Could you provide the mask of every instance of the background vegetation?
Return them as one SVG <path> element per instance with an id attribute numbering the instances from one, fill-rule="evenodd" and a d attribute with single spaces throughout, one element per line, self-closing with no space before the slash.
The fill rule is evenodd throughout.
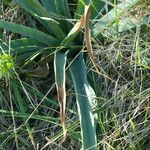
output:
<path id="1" fill-rule="evenodd" d="M 93 113 L 98 115 L 97 133 L 98 149 L 107 150 L 150 150 L 150 105 L 150 55 L 150 8 L 148 0 L 141 0 L 131 9 L 127 9 L 123 15 L 117 17 L 122 19 L 114 26 L 107 26 L 100 24 L 99 28 L 93 28 L 99 17 L 91 20 L 93 25 L 92 36 L 95 60 L 96 64 L 102 68 L 104 73 L 109 76 L 112 80 L 110 80 L 104 76 L 98 75 L 90 61 L 87 51 L 83 44 L 83 49 L 89 82 L 93 88 L 96 94 L 97 105 Z M 32 40 L 32 47 L 29 46 L 28 42 L 23 35 L 17 34 L 4 29 L 0 29 L 0 45 L 1 55 L 5 53 L 9 54 L 14 49 L 18 51 L 18 55 L 13 57 L 14 64 L 9 58 L 8 70 L 14 66 L 5 76 L 1 77 L 0 82 L 0 149 L 5 150 L 56 149 L 79 150 L 82 145 L 80 134 L 80 127 L 73 84 L 69 73 L 69 69 L 66 68 L 67 75 L 66 78 L 67 101 L 66 116 L 68 135 L 66 140 L 62 145 L 58 144 L 63 134 L 61 127 L 59 116 L 59 105 L 57 99 L 55 84 L 53 57 L 54 52 L 50 53 L 47 49 L 43 53 L 44 44 L 38 45 L 37 41 Z M 32 15 L 23 9 L 13 1 L 9 0 L 0 0 L 0 18 L 10 22 L 21 24 L 44 32 L 48 32 Z M 116 6 L 115 1 L 105 1 L 105 11 L 106 15 L 112 9 Z M 77 6 L 77 0 L 68 1 L 72 16 Z M 24 39 L 24 45 L 20 47 L 13 42 L 16 39 Z M 98 40 L 94 35 L 95 31 L 99 30 L 103 38 Z M 70 21 L 73 25 L 77 20 L 64 18 L 61 23 Z M 2 76 L 2 63 L 3 58 L 0 56 L 0 75 Z M 54 16 L 58 19 L 62 16 Z M 39 53 L 33 51 L 35 48 Z M 19 53 L 24 54 L 18 57 Z M 123 2 L 118 0 L 118 3 Z M 102 16 L 105 14 L 99 14 Z"/>

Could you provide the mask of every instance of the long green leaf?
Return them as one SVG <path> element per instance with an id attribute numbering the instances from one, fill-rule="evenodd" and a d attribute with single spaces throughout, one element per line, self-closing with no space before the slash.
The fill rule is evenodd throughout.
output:
<path id="1" fill-rule="evenodd" d="M 54 35 L 60 40 L 64 39 L 65 38 L 65 34 L 62 29 L 61 29 L 57 23 L 48 12 L 37 0 L 16 0 L 16 2 L 22 6 L 22 7 L 28 11 L 33 15 L 36 17 L 37 16 L 39 16 L 38 19 L 47 29 L 50 33 Z M 40 17 L 43 18 L 41 17 L 49 18 L 49 20 L 39 19 Z"/>
<path id="2" fill-rule="evenodd" d="M 78 109 L 80 122 L 81 126 L 81 131 L 83 146 L 83 150 L 87 150 L 88 149 L 92 150 L 96 150 L 97 144 L 96 132 L 95 129 L 94 116 L 92 112 L 92 107 L 95 106 L 96 103 L 94 103 L 95 94 L 93 90 L 90 86 L 87 80 L 86 70 L 85 65 L 83 61 L 83 57 L 81 53 L 74 61 L 70 66 L 70 70 L 74 85 Z"/>
<path id="3" fill-rule="evenodd" d="M 14 115 L 16 117 L 22 118 L 26 118 L 30 117 L 30 118 L 38 120 L 47 122 L 51 123 L 55 125 L 59 125 L 59 122 L 57 118 L 49 117 L 50 116 L 39 115 L 35 115 L 29 116 L 32 114 L 27 113 L 21 114 L 23 113 L 17 112 L 15 110 Z M 5 116 L 10 116 L 11 118 L 12 112 L 13 111 L 11 111 L 0 109 L 0 116 L 3 115 L 3 117 L 5 113 Z"/>
<path id="4" fill-rule="evenodd" d="M 24 35 L 33 39 L 37 39 L 36 40 L 45 44 L 49 46 L 55 46 L 59 43 L 58 40 L 51 36 L 38 30 L 33 29 L 29 27 L 23 26 L 25 25 L 20 25 L 13 23 L 2 20 L 0 20 L 0 28 L 3 28 L 9 31 L 10 31 Z"/>
<path id="5" fill-rule="evenodd" d="M 65 69 L 67 57 L 67 52 L 65 53 L 59 52 L 55 52 L 54 61 L 54 65 L 55 77 L 57 92 L 57 96 L 60 106 L 60 116 L 61 122 L 63 129 L 64 137 L 62 141 L 60 142 L 63 142 L 66 138 L 66 132 L 67 134 L 66 125 L 65 117 L 66 101 L 66 97 L 65 80 Z"/>
<path id="6" fill-rule="evenodd" d="M 27 38 L 20 38 L 22 39 L 11 40 L 10 43 L 4 43 L 0 44 L 0 46 L 4 51 L 8 51 L 10 48 L 10 53 L 12 51 L 13 54 L 14 50 L 15 49 L 23 47 L 36 46 L 46 47 L 46 45 L 45 44 L 33 39 Z M 29 49 L 25 50 L 28 51 L 28 50 Z"/>

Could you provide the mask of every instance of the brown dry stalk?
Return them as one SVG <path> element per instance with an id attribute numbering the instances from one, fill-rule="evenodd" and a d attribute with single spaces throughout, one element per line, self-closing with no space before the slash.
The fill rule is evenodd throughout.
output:
<path id="1" fill-rule="evenodd" d="M 65 116 L 66 102 L 66 93 L 65 84 L 60 87 L 57 87 L 57 98 L 59 102 L 60 106 L 60 114 L 61 124 L 63 128 L 63 132 L 64 136 L 62 140 L 61 139 L 60 143 L 63 143 L 65 140 L 67 136 L 66 121 Z"/>
<path id="2" fill-rule="evenodd" d="M 104 74 L 100 72 L 104 72 L 104 71 L 101 67 L 96 64 L 95 64 L 94 60 L 94 56 L 91 42 L 91 37 L 89 25 L 90 15 L 90 9 L 91 5 L 87 5 L 89 6 L 85 6 L 84 17 L 84 29 L 85 39 L 86 45 L 90 58 L 91 61 L 95 69 L 98 74 L 103 76 L 111 80 L 112 80 L 111 78 L 106 75 L 106 73 Z"/>

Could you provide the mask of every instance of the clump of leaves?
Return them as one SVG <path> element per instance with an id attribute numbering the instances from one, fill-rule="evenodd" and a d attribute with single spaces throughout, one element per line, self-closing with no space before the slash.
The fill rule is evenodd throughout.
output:
<path id="1" fill-rule="evenodd" d="M 66 95 L 65 84 L 66 68 L 69 68 L 75 91 L 79 113 L 80 125 L 81 123 L 82 148 L 95 150 L 101 143 L 97 145 L 97 140 L 94 121 L 95 114 L 99 116 L 98 120 L 101 128 L 104 130 L 104 133 L 100 131 L 101 137 L 105 138 L 104 134 L 108 128 L 110 134 L 110 125 L 114 132 L 114 125 L 111 121 L 105 129 L 105 124 L 115 116 L 112 116 L 108 119 L 103 121 L 104 116 L 111 116 L 108 114 L 114 114 L 114 109 L 111 104 L 107 107 L 112 109 L 105 114 L 103 115 L 105 109 L 102 109 L 105 103 L 108 103 L 107 99 L 97 107 L 97 103 L 92 100 L 97 101 L 96 95 L 87 78 L 87 73 L 84 54 L 81 52 L 77 55 L 78 52 L 82 50 L 82 45 L 84 48 L 84 36 L 82 30 L 84 28 L 86 48 L 92 54 L 91 61 L 93 61 L 91 41 L 96 45 L 95 41 L 104 42 L 105 38 L 114 39 L 118 45 L 117 38 L 121 37 L 120 34 L 124 31 L 130 30 L 133 28 L 139 28 L 143 21 L 145 25 L 144 17 L 141 22 L 141 16 L 139 21 L 133 17 L 128 17 L 128 12 L 138 4 L 140 0 L 126 0 L 126 2 L 118 3 L 114 0 L 114 4 L 110 5 L 111 10 L 105 10 L 107 5 L 101 1 L 94 0 L 91 4 L 91 0 L 78 0 L 76 4 L 77 8 L 74 13 L 70 12 L 70 8 L 67 0 L 58 1 L 54 0 L 49 1 L 47 0 L 39 0 L 41 1 L 33 0 L 25 0 L 23 1 L 15 0 L 19 4 L 37 19 L 38 23 L 31 27 L 29 27 L 4 20 L 0 20 L 0 28 L 8 30 L 22 35 L 29 38 L 13 40 L 11 43 L 14 55 L 21 58 L 26 58 L 32 54 L 38 54 L 43 51 L 47 50 L 50 55 L 54 52 L 54 63 L 55 79 L 57 88 L 58 98 L 61 109 L 61 120 L 64 132 L 64 137 L 63 142 L 66 137 L 66 129 L 70 129 L 65 124 L 65 113 Z M 111 103 L 112 103 L 112 100 L 116 102 L 116 93 L 120 93 L 120 89 L 125 89 L 119 87 L 122 86 L 122 80 L 127 80 L 125 76 L 123 79 L 118 72 L 121 62 L 118 67 L 113 67 L 113 71 L 117 69 L 117 75 L 112 75 L 113 82 L 112 85 L 114 85 L 114 80 L 116 80 L 115 85 L 112 90 L 119 88 L 119 90 L 112 93 Z M 100 84 L 101 81 L 102 86 L 106 86 L 106 90 L 104 97 L 106 97 L 106 93 L 110 95 L 110 80 L 108 84 L 103 83 L 101 77 L 96 76 L 93 81 L 98 83 L 97 90 L 100 90 L 100 99 L 104 99 L 102 94 L 104 90 Z M 136 60 L 139 53 L 139 40 L 140 38 L 137 31 L 134 45 L 131 49 L 133 55 L 133 47 L 136 49 Z M 103 140 L 97 139 L 105 145 L 107 143 L 108 149 L 112 147 L 116 148 L 116 144 L 109 137 L 107 142 Z M 129 106 L 124 106 L 121 108 L 119 103 L 119 113 L 115 117 L 126 113 L 122 112 L 123 108 Z M 24 105 L 20 103 L 20 93 L 15 89 L 18 101 L 21 107 Z M 92 34 L 90 36 L 89 15 L 91 11 L 91 21 L 92 19 L 91 30 Z M 48 143 L 41 149 L 43 149 L 52 142 L 57 140 L 53 138 L 51 141 L 47 137 Z M 80 19 L 74 24 L 66 21 L 74 19 Z M 92 109 L 96 107 L 101 109 L 96 110 L 94 115 Z M 114 58 L 119 58 L 115 56 L 112 60 L 106 62 L 106 63 L 111 62 L 112 64 Z M 120 142 L 119 144 L 119 149 L 129 149 L 126 147 L 120 148 Z M 118 52 L 120 50 L 120 46 L 114 53 Z M 128 87 L 129 83 L 125 83 L 125 87 Z M 26 109 L 19 109 L 24 113 Z M 121 99 L 124 101 L 124 96 L 121 95 Z M 124 125 L 124 120 L 121 126 L 121 130 Z M 116 136 L 120 138 L 121 134 L 119 130 L 119 135 Z M 125 73 L 123 71 L 123 75 L 127 72 L 125 67 Z M 119 86 L 119 80 L 121 77 L 121 82 Z M 101 52 L 99 46 L 97 49 Z M 136 72 L 136 66 L 133 71 Z M 122 119 L 116 122 L 120 123 Z M 118 133 L 118 125 L 117 125 L 117 135 Z M 126 14 L 125 18 L 122 14 Z M 95 22 L 96 19 L 99 18 L 99 20 Z M 93 66 L 97 66 L 94 62 Z M 96 80 L 100 78 L 100 82 Z M 110 55 L 112 57 L 112 50 Z M 32 141 L 34 140 L 30 135 Z M 110 140 L 112 143 L 108 144 Z M 40 106 L 41 102 L 37 105 Z M 127 108 L 124 109 L 128 112 Z M 102 60 L 98 60 L 99 63 Z M 135 79 L 132 83 L 135 83 Z M 140 88 L 140 94 L 142 89 Z M 114 104 L 116 109 L 116 103 Z M 112 67 L 110 69 L 112 72 Z M 46 96 L 42 99 L 44 100 Z M 115 96 L 112 94 L 115 93 Z M 129 144 L 130 143 L 125 139 Z M 132 70 L 132 66 L 130 70 Z M 106 50 L 105 55 L 106 57 Z"/>
<path id="2" fill-rule="evenodd" d="M 14 64 L 13 57 L 11 55 L 7 54 L 3 53 L 5 54 L 0 54 L 0 77 L 4 76 L 8 76 L 9 73 L 12 68 L 13 70 Z"/>

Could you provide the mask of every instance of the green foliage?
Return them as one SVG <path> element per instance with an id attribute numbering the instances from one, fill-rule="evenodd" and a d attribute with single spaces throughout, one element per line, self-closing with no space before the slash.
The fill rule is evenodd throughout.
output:
<path id="1" fill-rule="evenodd" d="M 82 132 L 81 131 L 83 142 L 83 146 L 82 148 L 86 150 L 86 149 L 90 149 L 92 150 L 96 149 L 97 145 L 96 130 L 95 126 L 94 117 L 92 114 L 92 107 L 96 107 L 96 103 L 94 102 L 96 97 L 95 93 L 91 87 L 90 86 L 87 79 L 86 70 L 85 63 L 84 65 L 82 54 L 80 54 L 75 61 L 71 64 L 70 69 L 73 81 L 75 88 L 77 102 L 79 115 L 80 120 L 81 124 L 81 128 Z M 88 136 L 89 135 L 91 136 Z"/>
<path id="2" fill-rule="evenodd" d="M 29 142 L 17 136 L 18 132 L 27 130 L 29 138 L 34 149 L 37 149 L 37 145 L 36 140 L 43 146 L 42 150 L 51 143 L 59 142 L 63 132 L 50 133 L 53 136 L 50 141 L 46 136 L 47 143 L 44 147 L 40 139 L 34 139 L 34 127 L 38 130 L 39 122 L 43 121 L 40 125 L 46 127 L 45 122 L 50 123 L 50 130 L 55 125 L 58 127 L 63 126 L 64 141 L 66 137 L 66 130 L 68 130 L 68 136 L 74 137 L 79 143 L 80 137 L 76 126 L 79 122 L 75 120 L 71 121 L 68 119 L 66 126 L 65 122 L 66 96 L 67 94 L 65 84 L 69 67 L 69 69 L 74 88 L 80 122 L 82 143 L 82 148 L 85 149 L 95 150 L 99 148 L 112 149 L 136 149 L 140 150 L 142 146 L 138 142 L 145 143 L 137 136 L 140 134 L 135 132 L 139 127 L 143 129 L 135 115 L 143 114 L 145 120 L 141 123 L 147 126 L 148 111 L 144 113 L 136 112 L 140 106 L 140 96 L 145 103 L 144 97 L 147 97 L 146 92 L 143 81 L 146 81 L 147 76 L 145 72 L 149 69 L 148 62 L 149 58 L 148 54 L 142 55 L 142 51 L 144 46 L 148 49 L 145 45 L 140 46 L 140 29 L 145 25 L 149 24 L 149 17 L 141 16 L 140 20 L 134 20 L 127 12 L 137 7 L 140 0 L 128 0 L 125 2 L 119 1 L 115 1 L 113 6 L 110 0 L 106 6 L 106 2 L 99 0 L 78 0 L 74 2 L 75 7 L 72 12 L 70 3 L 66 0 L 16 0 L 17 4 L 26 10 L 30 14 L 26 14 L 31 20 L 35 22 L 34 27 L 27 21 L 22 25 L 4 20 L 0 20 L 0 28 L 19 34 L 25 38 L 11 40 L 9 44 L 2 42 L 0 45 L 5 53 L 9 50 L 11 55 L 3 54 L 0 55 L 0 74 L 6 76 L 16 63 L 17 64 L 16 71 L 19 72 L 14 75 L 14 80 L 10 77 L 10 84 L 9 97 L 13 92 L 13 97 L 10 98 L 11 110 L 7 111 L 4 108 L 0 110 L 0 113 L 13 118 L 14 134 L 9 136 L 2 142 L 0 142 L 0 146 L 6 146 L 7 141 L 11 141 L 14 137 L 15 139 L 17 150 L 20 142 L 27 146 Z M 92 37 L 89 38 L 94 45 L 94 49 L 101 53 L 97 63 L 111 75 L 112 81 L 103 78 L 92 71 L 88 74 L 86 66 L 89 57 L 80 50 L 85 49 L 84 36 L 82 28 L 84 27 L 84 10 L 87 5 L 91 7 L 90 11 L 91 15 L 91 25 Z M 57 91 L 57 95 L 60 105 L 61 126 L 56 117 L 49 117 L 55 112 L 48 109 L 53 105 L 55 110 L 58 110 L 58 104 L 53 100 L 47 98 L 49 91 L 46 93 L 46 89 L 51 89 L 49 73 L 45 73 L 43 69 L 49 64 L 55 64 L 50 69 L 50 74 L 54 72 Z M 124 54 L 120 49 L 121 40 L 119 36 L 132 31 L 135 35 L 133 50 L 131 59 L 127 58 L 129 52 Z M 118 49 L 114 47 L 111 54 L 102 51 L 98 42 L 102 43 L 107 36 L 112 47 L 115 45 Z M 134 70 L 133 72 L 127 72 L 130 77 L 126 77 L 126 69 L 129 66 L 128 61 L 133 62 L 134 69 L 132 67 L 127 70 Z M 16 129 L 16 122 L 14 121 L 16 117 L 21 118 L 22 126 Z M 45 96 L 35 88 L 42 82 L 41 88 Z M 99 134 L 96 136 L 96 126 L 97 122 L 99 126 Z M 134 99 L 135 104 L 129 103 L 130 97 Z M 68 108 L 67 112 L 77 114 Z M 139 77 L 138 74 L 144 74 L 144 77 Z M 49 135 L 49 129 L 47 130 L 45 135 Z M 6 135 L 0 134 L 4 140 Z M 126 64 L 125 68 L 122 73 L 122 67 Z M 26 71 L 28 78 L 24 77 Z M 135 133 L 126 137 L 131 132 Z M 54 57 L 54 63 L 50 62 Z M 100 62 L 101 58 L 103 61 L 101 66 Z M 136 96 L 138 89 L 140 94 Z M 146 95 L 142 98 L 142 92 Z M 76 147 L 78 150 L 81 144 Z M 73 19 L 77 19 L 75 24 Z M 41 78 L 47 79 L 45 82 Z M 139 106 L 135 109 L 134 105 Z M 135 50 L 135 56 L 132 55 Z M 32 86 L 27 85 L 29 82 Z M 41 75 L 39 68 L 43 74 Z M 120 116 L 126 117 L 122 119 Z M 109 60 L 110 56 L 113 59 Z M 126 78 L 129 80 L 126 83 Z M 3 95 L 3 90 L 0 94 Z M 97 104 L 97 99 L 100 99 Z M 109 7 L 105 7 L 109 4 Z M 145 61 L 142 61 L 143 57 Z M 148 63 L 142 63 L 146 61 Z M 14 102 L 12 104 L 12 98 Z M 143 68 L 145 69 L 143 73 Z"/>
<path id="3" fill-rule="evenodd" d="M 24 35 L 33 39 L 35 39 L 40 42 L 47 44 L 49 46 L 55 46 L 55 44 L 59 44 L 58 43 L 57 39 L 38 30 L 33 29 L 22 25 L 17 25 L 19 24 L 12 23 L 5 21 L 1 20 L 0 23 L 0 28 L 4 28 L 10 31 Z"/>
<path id="4" fill-rule="evenodd" d="M 14 64 L 14 62 L 12 56 L 7 54 L 0 54 L 0 77 L 4 76 L 8 76 L 9 73 L 12 68 L 13 70 Z"/>

